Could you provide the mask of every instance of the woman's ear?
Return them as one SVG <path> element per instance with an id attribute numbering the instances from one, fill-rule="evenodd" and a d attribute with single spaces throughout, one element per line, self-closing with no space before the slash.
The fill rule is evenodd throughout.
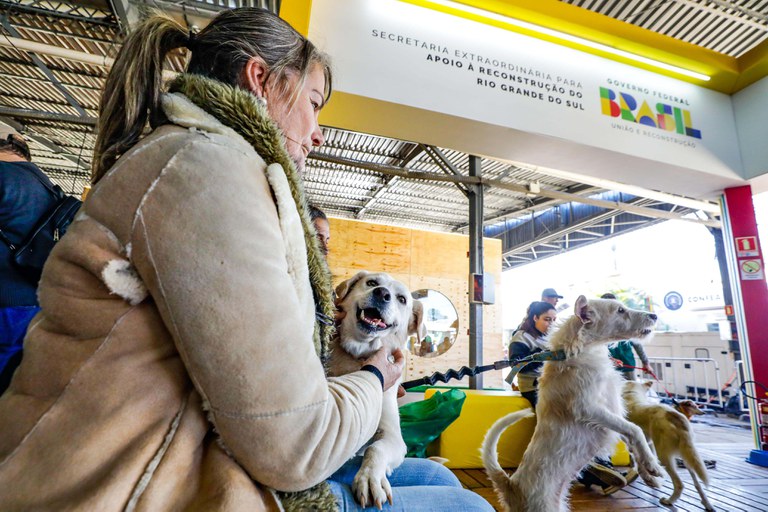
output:
<path id="1" fill-rule="evenodd" d="M 258 56 L 252 56 L 246 63 L 243 69 L 242 78 L 243 85 L 251 92 L 258 97 L 265 98 L 265 90 L 266 82 L 269 72 L 268 66 L 262 58 Z"/>

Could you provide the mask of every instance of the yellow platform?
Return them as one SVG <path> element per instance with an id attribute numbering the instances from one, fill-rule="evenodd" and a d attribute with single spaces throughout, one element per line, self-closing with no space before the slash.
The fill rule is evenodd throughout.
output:
<path id="1" fill-rule="evenodd" d="M 475 390 L 462 389 L 467 395 L 459 418 L 443 431 L 430 453 L 448 459 L 446 466 L 450 468 L 470 469 L 483 467 L 480 452 L 482 441 L 486 433 L 496 420 L 512 412 L 531 407 L 530 403 L 518 393 L 507 391 Z M 535 428 L 535 417 L 524 419 L 509 427 L 501 436 L 498 447 L 499 461 L 502 467 L 518 467 Z M 624 466 L 629 465 L 629 455 L 623 443 L 620 443 L 612 458 L 613 465 Z M 425 399 L 430 397 L 439 389 L 426 389 Z"/>

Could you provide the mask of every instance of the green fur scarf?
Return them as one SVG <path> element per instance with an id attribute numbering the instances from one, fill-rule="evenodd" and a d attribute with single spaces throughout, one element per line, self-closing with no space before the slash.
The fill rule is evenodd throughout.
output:
<path id="1" fill-rule="evenodd" d="M 303 226 L 310 280 L 318 316 L 324 315 L 325 319 L 333 319 L 335 310 L 329 269 L 319 247 L 315 231 L 309 215 L 301 178 L 285 148 L 283 134 L 251 93 L 215 80 L 192 74 L 180 74 L 170 85 L 169 91 L 181 93 L 196 105 L 239 134 L 251 145 L 267 164 L 277 163 L 281 165 L 285 173 Z M 305 491 L 289 493 L 278 492 L 283 507 L 287 512 L 315 510 L 329 511 L 338 509 L 328 483 L 323 482 Z M 316 321 L 314 333 L 315 350 L 324 364 L 327 359 L 329 342 L 335 327 Z"/>

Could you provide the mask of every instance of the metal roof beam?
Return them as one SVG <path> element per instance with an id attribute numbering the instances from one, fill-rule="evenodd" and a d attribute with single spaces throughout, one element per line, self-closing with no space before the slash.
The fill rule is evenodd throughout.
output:
<path id="1" fill-rule="evenodd" d="M 414 145 L 402 158 L 402 162 L 399 166 L 405 168 L 420 157 L 425 151 L 425 149 L 423 145 L 419 143 Z"/>
<path id="2" fill-rule="evenodd" d="M 27 31 L 35 32 L 67 38 L 71 38 L 79 40 L 85 40 L 98 43 L 109 44 L 114 44 L 115 42 L 114 37 L 115 31 L 111 29 L 102 29 L 104 33 L 112 37 L 111 39 L 97 37 L 92 34 L 87 34 L 62 31 L 50 26 L 43 27 L 35 26 L 22 22 L 15 18 L 11 23 L 16 27 L 21 28 Z M 88 28 L 92 32 L 96 32 L 95 27 L 89 27 Z"/>
<path id="3" fill-rule="evenodd" d="M 485 179 L 469 176 L 449 176 L 432 173 L 408 170 L 385 165 L 358 161 L 314 152 L 309 154 L 309 158 L 368 170 L 381 173 L 400 177 L 406 179 L 426 180 L 468 184 L 479 184 L 513 191 L 527 195 L 535 195 L 561 200 L 567 202 L 576 202 L 613 210 L 620 210 L 646 217 L 673 220 L 681 220 L 714 227 L 718 227 L 722 224 L 716 221 L 686 218 L 682 215 L 659 210 L 631 205 L 614 201 L 608 201 L 581 197 L 574 194 L 545 189 L 541 189 L 534 194 L 526 187 L 506 183 L 492 179 Z"/>
<path id="4" fill-rule="evenodd" d="M 110 27 L 115 27 L 116 23 L 112 20 L 108 18 L 98 18 L 93 15 L 99 12 L 103 12 L 95 9 L 87 9 L 86 7 L 67 4 L 70 8 L 67 12 L 49 8 L 52 2 L 42 2 L 36 1 L 31 3 L 20 0 L 13 1 L 9 0 L 0 0 L 0 8 L 9 11 L 14 11 L 77 21 L 89 24 L 102 25 Z M 64 2 L 58 2 L 58 5 L 64 5 Z"/>
<path id="5" fill-rule="evenodd" d="M 523 208 L 508 209 L 485 217 L 484 225 L 505 218 L 516 218 L 528 213 L 556 206 L 562 202 L 552 199 L 547 199 L 534 203 L 530 201 L 530 198 L 526 198 L 530 202 L 530 206 Z M 585 185 L 581 185 L 571 189 L 571 193 L 584 196 L 583 195 L 596 192 L 601 189 Z M 468 224 L 464 223 L 456 227 L 454 231 L 461 231 L 467 228 Z"/>
<path id="6" fill-rule="evenodd" d="M 140 18 L 139 8 L 128 0 L 109 0 L 112 11 L 119 23 L 122 32 L 126 34 L 139 22 Z"/>
<path id="7" fill-rule="evenodd" d="M 19 38 L 20 37 L 4 37 L 0 38 L 0 46 L 8 47 L 33 53 L 71 60 L 94 66 L 109 67 L 113 64 L 114 59 L 103 56 L 99 56 L 84 52 L 78 51 Z"/>
<path id="8" fill-rule="evenodd" d="M 220 0 L 211 2 L 202 0 L 152 0 L 151 5 L 165 12 L 183 16 L 183 22 L 190 26 L 203 27 L 222 10 L 238 7 L 261 7 L 279 15 L 280 0 L 236 0 L 234 4 L 230 1 L 224 1 Z M 151 3 L 144 0 L 122 0 L 122 1 L 141 6 Z"/>
<path id="9" fill-rule="evenodd" d="M 355 215 L 356 219 L 360 219 L 364 213 L 374 205 L 383 195 L 387 190 L 399 180 L 399 176 L 391 176 L 386 178 L 384 183 L 382 185 L 365 203 L 358 211 Z"/>
<path id="10" fill-rule="evenodd" d="M 105 78 L 106 74 L 94 74 L 72 69 L 67 69 L 62 67 L 50 65 L 49 69 L 56 72 L 93 79 Z M 34 68 L 34 65 L 28 61 L 15 58 L 5 57 L 0 64 L 10 64 L 22 66 L 29 68 Z M 0 37 L 0 47 L 13 47 L 4 37 Z"/>
<path id="11" fill-rule="evenodd" d="M 79 116 L 28 109 L 24 109 L 0 106 L 0 115 L 7 115 L 15 118 L 32 119 L 52 121 L 76 124 L 92 126 L 96 126 L 97 118 L 88 116 Z"/>
<path id="12" fill-rule="evenodd" d="M 360 219 L 364 213 L 372 207 L 384 194 L 388 190 L 399 180 L 399 176 L 392 176 L 385 180 L 385 181 L 382 185 L 365 203 L 358 211 L 355 215 L 356 218 Z M 421 144 L 416 144 L 403 156 L 402 161 L 399 167 L 404 168 L 418 158 L 421 154 L 425 152 L 425 147 Z"/>
<path id="13" fill-rule="evenodd" d="M 693 199 L 672 194 L 650 190 L 640 187 L 621 183 L 601 178 L 592 177 L 555 169 L 539 167 L 532 168 L 528 167 L 523 167 L 531 170 L 531 171 L 552 177 L 574 181 L 613 191 L 627 193 L 634 196 L 650 198 L 663 203 L 672 204 L 716 214 L 720 214 L 720 208 L 718 204 L 712 202 Z"/>
<path id="14" fill-rule="evenodd" d="M 424 150 L 436 164 L 440 168 L 447 174 L 452 174 L 456 176 L 463 176 L 458 170 L 436 146 L 423 145 Z M 457 183 L 456 186 L 466 197 L 469 197 L 469 192 L 468 188 Z"/>
<path id="15" fill-rule="evenodd" d="M 764 31 L 766 30 L 766 26 L 765 22 L 768 21 L 768 17 L 756 12 L 738 6 L 732 3 L 719 0 L 707 0 L 703 3 L 693 0 L 674 0 L 675 2 L 693 7 L 693 8 L 707 11 L 714 14 L 719 17 L 727 18 L 737 22 L 740 24 Z M 746 19 L 737 15 L 726 11 L 728 10 L 737 10 L 752 19 Z M 716 4 L 719 8 L 706 5 L 709 3 Z M 755 19 L 762 20 L 764 23 L 754 21 Z"/>
<path id="16" fill-rule="evenodd" d="M 15 75 L 7 73 L 0 71 L 0 78 L 3 78 L 37 83 L 50 84 L 49 80 L 43 79 L 44 78 L 22 76 L 20 75 Z M 101 93 L 101 89 L 93 87 L 82 85 L 65 82 L 59 82 L 64 86 L 83 90 L 88 91 Z"/>
<path id="17" fill-rule="evenodd" d="M 523 244 L 508 248 L 502 248 L 502 255 L 512 256 L 519 253 L 531 250 L 535 247 L 549 243 L 558 240 L 563 240 L 564 248 L 567 249 L 570 245 L 569 236 L 576 232 L 582 231 L 589 227 L 593 227 L 598 223 L 615 217 L 623 213 L 615 210 L 605 212 L 580 221 L 544 235 L 539 236 Z M 646 204 L 646 200 L 641 199 L 637 201 L 638 205 Z M 503 233 L 498 233 L 496 237 L 502 237 Z"/>
<path id="18" fill-rule="evenodd" d="M 31 53 L 41 54 L 59 58 L 71 60 L 95 66 L 106 67 L 111 67 L 114 63 L 114 59 L 106 56 L 100 56 L 78 51 L 19 38 L 20 37 L 0 37 L 0 46 L 5 47 L 13 48 L 17 50 L 24 50 Z M 163 78 L 167 80 L 176 77 L 176 72 L 166 69 L 163 72 Z"/>
<path id="19" fill-rule="evenodd" d="M 85 111 L 79 103 L 71 94 L 59 81 L 51 71 L 34 52 L 28 51 L 30 57 L 33 62 L 48 79 L 51 83 L 74 109 L 82 116 L 86 115 Z M 7 32 L 12 36 L 16 38 L 20 38 L 20 34 L 10 23 L 6 15 L 0 15 L 0 22 Z"/>

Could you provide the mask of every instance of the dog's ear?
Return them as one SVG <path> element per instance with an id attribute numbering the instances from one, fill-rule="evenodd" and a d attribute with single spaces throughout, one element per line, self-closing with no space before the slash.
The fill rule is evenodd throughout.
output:
<path id="1" fill-rule="evenodd" d="M 335 290 L 336 296 L 336 303 L 337 305 L 346 298 L 347 295 L 358 281 L 370 273 L 366 271 L 359 271 L 356 275 L 349 279 L 341 283 L 337 286 Z"/>
<path id="2" fill-rule="evenodd" d="M 422 302 L 414 299 L 412 305 L 412 310 L 408 326 L 408 335 L 413 334 L 417 336 L 419 340 L 423 339 L 426 335 L 426 327 L 423 322 L 423 316 L 424 310 Z"/>
<path id="3" fill-rule="evenodd" d="M 584 295 L 580 295 L 577 299 L 575 303 L 574 309 L 574 313 L 577 317 L 581 319 L 582 324 L 586 325 L 592 322 L 592 320 L 589 315 L 588 299 Z"/>

